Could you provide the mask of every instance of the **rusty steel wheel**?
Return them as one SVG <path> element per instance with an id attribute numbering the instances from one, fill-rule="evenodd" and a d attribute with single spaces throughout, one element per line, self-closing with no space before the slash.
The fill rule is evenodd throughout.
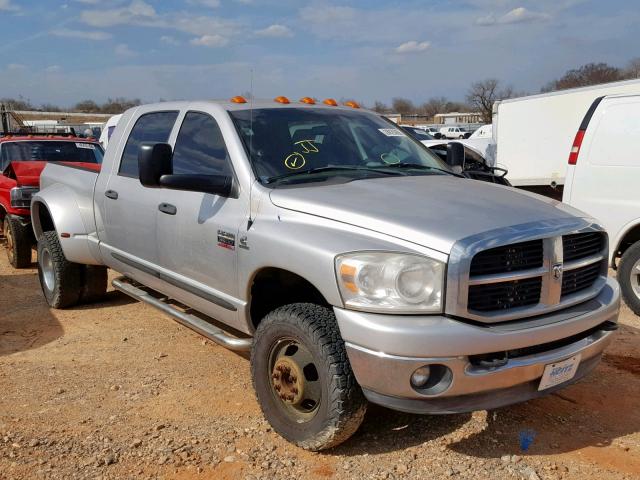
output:
<path id="1" fill-rule="evenodd" d="M 3 233 L 6 243 L 6 248 L 9 261 L 13 266 L 14 263 L 14 242 L 13 237 L 10 230 L 9 223 L 9 219 L 5 218 L 3 222 Z"/>
<path id="2" fill-rule="evenodd" d="M 316 413 L 322 397 L 322 391 L 317 368 L 314 362 L 311 352 L 302 344 L 293 338 L 281 340 L 273 346 L 269 360 L 272 392 L 281 407 L 287 414 L 296 420 L 307 421 Z"/>
<path id="3" fill-rule="evenodd" d="M 289 441 L 305 449 L 317 451 L 333 447 L 348 439 L 358 428 L 362 421 L 366 410 L 366 400 L 353 374 L 333 311 L 328 306 L 305 303 L 295 303 L 276 308 L 265 317 L 257 327 L 251 353 L 251 368 L 253 384 L 262 412 L 275 431 Z"/>

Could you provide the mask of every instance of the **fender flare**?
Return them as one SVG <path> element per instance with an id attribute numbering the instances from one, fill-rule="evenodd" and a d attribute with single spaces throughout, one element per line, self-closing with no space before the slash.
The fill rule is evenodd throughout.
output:
<path id="1" fill-rule="evenodd" d="M 37 193 L 32 199 L 31 206 L 32 225 L 37 241 L 47 228 L 53 228 L 57 234 L 64 254 L 68 261 L 77 263 L 99 265 L 103 263 L 94 254 L 90 244 L 92 241 L 89 236 L 94 232 L 84 223 L 74 191 L 63 184 L 55 184 Z"/>
<path id="2" fill-rule="evenodd" d="M 620 233 L 616 236 L 615 241 L 610 247 L 610 260 L 609 264 L 615 269 L 616 254 L 619 250 L 623 241 L 627 236 L 630 232 L 636 228 L 640 227 L 640 219 L 636 219 L 624 225 L 620 230 Z"/>

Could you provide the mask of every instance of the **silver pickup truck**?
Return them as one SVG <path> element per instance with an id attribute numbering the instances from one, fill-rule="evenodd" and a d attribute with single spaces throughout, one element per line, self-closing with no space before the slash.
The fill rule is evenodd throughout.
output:
<path id="1" fill-rule="evenodd" d="M 317 105 L 310 97 L 294 103 L 283 97 L 267 102 L 248 102 L 236 96 L 230 102 L 177 102 L 142 106 L 126 111 L 114 132 L 100 172 L 52 164 L 46 167 L 31 205 L 35 233 L 38 240 L 38 266 L 43 292 L 51 307 L 62 308 L 100 297 L 107 289 L 107 266 L 123 275 L 112 282 L 116 289 L 157 308 L 225 347 L 251 352 L 251 371 L 258 402 L 275 431 L 301 447 L 316 450 L 333 447 L 351 436 L 361 424 L 368 401 L 401 411 L 434 414 L 490 409 L 538 397 L 563 387 L 593 371 L 618 324 L 619 288 L 607 275 L 607 235 L 595 221 L 559 202 L 454 175 L 440 159 L 385 119 L 354 104 L 339 106 L 331 99 Z"/>

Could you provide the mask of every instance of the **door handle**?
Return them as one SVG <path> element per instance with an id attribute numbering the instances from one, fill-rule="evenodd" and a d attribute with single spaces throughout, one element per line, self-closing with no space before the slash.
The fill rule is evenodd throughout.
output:
<path id="1" fill-rule="evenodd" d="M 113 190 L 106 190 L 104 194 L 107 198 L 114 199 L 114 200 L 118 199 L 118 192 L 117 192 Z"/>
<path id="2" fill-rule="evenodd" d="M 173 205 L 166 203 L 162 203 L 158 205 L 158 210 L 164 213 L 171 215 L 176 215 L 177 212 L 177 208 Z"/>

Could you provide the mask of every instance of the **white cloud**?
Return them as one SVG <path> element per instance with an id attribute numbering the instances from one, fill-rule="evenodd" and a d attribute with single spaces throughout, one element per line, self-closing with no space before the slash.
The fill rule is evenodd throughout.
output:
<path id="1" fill-rule="evenodd" d="M 278 24 L 273 24 L 266 28 L 256 31 L 255 36 L 266 37 L 282 38 L 285 37 L 292 37 L 293 33 L 290 28 L 286 26 Z"/>
<path id="2" fill-rule="evenodd" d="M 187 3 L 193 5 L 197 5 L 212 8 L 216 8 L 220 6 L 220 0 L 187 0 Z"/>
<path id="3" fill-rule="evenodd" d="M 477 18 L 475 24 L 482 26 L 487 26 L 503 24 L 532 23 L 546 21 L 552 17 L 548 14 L 539 12 L 533 12 L 523 7 L 518 7 L 497 18 L 493 13 Z"/>
<path id="4" fill-rule="evenodd" d="M 17 63 L 9 63 L 11 64 L 7 64 L 7 69 L 11 71 L 19 71 L 24 70 L 27 68 L 26 65 Z"/>
<path id="5" fill-rule="evenodd" d="M 50 73 L 58 73 L 62 71 L 62 67 L 58 65 L 51 65 L 45 68 L 45 72 Z"/>
<path id="6" fill-rule="evenodd" d="M 114 50 L 115 54 L 121 57 L 133 57 L 137 55 L 136 51 L 131 50 L 127 44 L 122 43 L 117 45 Z"/>
<path id="7" fill-rule="evenodd" d="M 167 45 L 171 45 L 176 46 L 181 44 L 181 42 L 174 37 L 169 35 L 164 35 L 160 37 L 160 41 L 165 44 Z"/>
<path id="8" fill-rule="evenodd" d="M 423 52 L 430 48 L 430 42 L 426 41 L 420 42 L 413 40 L 401 44 L 394 50 L 398 53 L 404 54 L 407 53 L 416 53 Z"/>
<path id="9" fill-rule="evenodd" d="M 20 9 L 18 6 L 13 4 L 12 0 L 0 0 L 0 11 L 19 11 Z"/>
<path id="10" fill-rule="evenodd" d="M 145 24 L 152 23 L 158 17 L 153 6 L 141 0 L 133 0 L 130 5 L 124 7 L 109 9 L 86 10 L 80 13 L 80 20 L 89 25 L 95 27 L 109 27 L 118 25 L 137 24 Z"/>
<path id="11" fill-rule="evenodd" d="M 212 35 L 204 35 L 200 37 L 192 39 L 190 43 L 197 46 L 216 47 L 220 47 L 225 46 L 228 42 L 227 38 L 217 34 Z"/>
<path id="12" fill-rule="evenodd" d="M 88 31 L 68 29 L 58 29 L 50 32 L 50 34 L 56 36 L 60 37 L 79 38 L 90 40 L 102 41 L 110 39 L 112 35 L 106 32 L 98 31 Z"/>

